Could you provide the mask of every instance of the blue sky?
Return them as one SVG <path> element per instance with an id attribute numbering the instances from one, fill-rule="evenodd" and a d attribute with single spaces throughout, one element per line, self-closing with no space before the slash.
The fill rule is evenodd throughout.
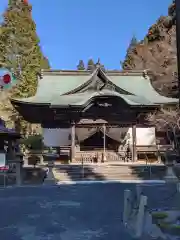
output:
<path id="1" fill-rule="evenodd" d="M 47 56 L 53 69 L 75 69 L 79 59 L 83 59 L 85 64 L 89 58 L 93 58 L 96 62 L 99 56 L 102 63 L 109 69 L 120 69 L 120 60 L 123 60 L 130 40 L 134 33 L 138 39 L 141 40 L 147 32 L 148 28 L 153 24 L 160 15 L 166 15 L 168 7 L 172 0 L 90 0 L 92 1 L 84 0 L 29 0 L 33 7 L 33 18 L 37 25 L 37 32 L 40 39 L 42 48 L 45 56 Z M 0 0 L 0 13 L 3 13 L 7 5 L 8 0 Z"/>

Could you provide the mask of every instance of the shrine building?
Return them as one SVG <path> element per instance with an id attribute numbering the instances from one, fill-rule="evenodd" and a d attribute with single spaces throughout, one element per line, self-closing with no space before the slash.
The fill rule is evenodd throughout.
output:
<path id="1" fill-rule="evenodd" d="M 91 161 L 95 154 L 97 157 L 97 161 L 118 161 L 123 159 L 128 146 L 130 150 L 131 161 L 136 161 L 138 157 L 138 149 L 142 148 L 146 149 L 158 147 L 155 127 L 148 124 L 146 120 L 147 114 L 156 110 L 165 105 L 173 105 L 178 103 L 178 99 L 170 98 L 162 96 L 156 91 L 151 84 L 150 77 L 144 72 L 131 71 L 127 72 L 123 71 L 105 71 L 97 64 L 95 71 L 77 70 L 68 71 L 66 70 L 49 70 L 43 71 L 42 75 L 39 77 L 36 95 L 32 97 L 19 99 L 10 99 L 16 110 L 22 115 L 24 119 L 31 123 L 37 123 L 41 124 L 43 130 L 44 144 L 49 147 L 53 147 L 59 150 L 60 155 L 65 148 L 70 150 L 70 161 L 80 161 L 84 155 L 86 160 Z"/>

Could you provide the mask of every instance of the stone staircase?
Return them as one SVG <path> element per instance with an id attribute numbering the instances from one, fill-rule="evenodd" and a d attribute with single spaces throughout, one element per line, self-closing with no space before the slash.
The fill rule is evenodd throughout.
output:
<path id="1" fill-rule="evenodd" d="M 164 174 L 165 169 L 164 166 L 157 166 L 151 167 L 151 169 L 144 166 L 127 166 L 113 164 L 109 165 L 94 165 L 90 164 L 92 165 L 84 165 L 84 168 L 80 165 L 62 165 L 56 166 L 53 168 L 53 172 L 54 176 L 57 181 L 69 181 L 94 180 L 115 180 L 146 179 L 162 179 Z"/>

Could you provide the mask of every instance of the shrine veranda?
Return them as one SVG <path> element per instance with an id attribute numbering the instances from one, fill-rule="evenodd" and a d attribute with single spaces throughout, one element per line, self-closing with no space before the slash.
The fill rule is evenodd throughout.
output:
<path id="1" fill-rule="evenodd" d="M 84 154 L 88 155 L 90 161 L 95 157 L 96 161 L 127 160 L 127 149 L 129 149 L 130 160 L 135 162 L 138 158 L 138 151 L 147 152 L 157 152 L 158 147 L 156 143 L 156 132 L 154 126 L 150 126 L 146 119 L 147 115 L 165 105 L 174 105 L 178 103 L 178 99 L 161 96 L 151 85 L 150 77 L 145 72 L 125 71 L 103 71 L 99 65 L 94 71 L 78 70 L 67 71 L 63 70 L 45 70 L 39 78 L 36 95 L 32 97 L 20 99 L 10 99 L 16 110 L 22 115 L 24 119 L 31 123 L 37 123 L 41 124 L 43 130 L 44 144 L 49 147 L 54 147 L 58 149 L 60 156 L 64 149 L 69 149 L 69 157 L 71 162 L 76 161 L 81 161 L 82 155 Z M 159 144 L 164 146 L 166 143 Z"/>

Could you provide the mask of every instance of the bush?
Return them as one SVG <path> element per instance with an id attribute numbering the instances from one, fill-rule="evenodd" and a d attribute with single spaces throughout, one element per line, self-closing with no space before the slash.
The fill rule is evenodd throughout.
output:
<path id="1" fill-rule="evenodd" d="M 42 136 L 40 135 L 32 135 L 34 136 L 29 136 L 25 139 L 22 140 L 21 143 L 22 144 L 29 150 L 42 150 L 44 146 Z"/>
<path id="2" fill-rule="evenodd" d="M 167 218 L 168 216 L 168 214 L 164 212 L 155 212 L 157 213 L 152 213 L 152 217 L 158 220 Z"/>

